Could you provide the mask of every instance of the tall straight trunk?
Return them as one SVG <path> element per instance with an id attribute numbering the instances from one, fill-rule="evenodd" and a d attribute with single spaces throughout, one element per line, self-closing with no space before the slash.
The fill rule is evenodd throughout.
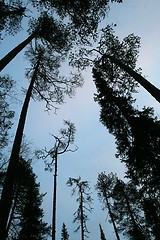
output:
<path id="1" fill-rule="evenodd" d="M 160 104 L 160 90 L 157 88 L 147 80 L 139 74 L 136 72 L 130 67 L 123 63 L 119 60 L 113 56 L 105 55 L 105 57 L 109 58 L 111 61 L 112 62 L 119 66 L 119 67 L 125 71 L 131 76 L 142 86 L 159 102 Z"/>
<path id="2" fill-rule="evenodd" d="M 57 153 L 56 151 L 55 158 L 55 168 L 54 172 L 55 170 L 54 175 L 54 183 L 53 198 L 53 209 L 52 224 L 52 240 L 55 240 L 56 238 L 56 204 L 57 188 L 57 159 L 58 161 L 57 157 Z"/>
<path id="3" fill-rule="evenodd" d="M 81 219 L 81 240 L 84 240 L 84 223 L 83 210 L 83 197 L 81 187 L 80 185 L 80 197 L 81 195 L 80 205 Z"/>
<path id="4" fill-rule="evenodd" d="M 109 213 L 113 226 L 117 240 L 120 240 L 120 238 L 118 234 L 117 228 L 115 223 L 111 209 L 108 199 L 107 194 L 106 196 L 106 192 L 104 192 L 104 195 L 108 209 Z"/>
<path id="5" fill-rule="evenodd" d="M 32 91 L 33 87 L 36 77 L 40 62 L 41 54 L 40 54 L 30 83 L 25 99 L 20 116 L 18 125 L 13 145 L 11 154 L 5 179 L 1 197 L 0 206 L 0 240 L 6 240 L 7 236 L 7 224 L 9 217 L 11 207 L 12 203 L 13 193 L 13 188 L 15 177 L 16 170 L 19 159 L 19 156 L 20 150 L 23 134 L 25 122 L 26 120 L 27 112 Z"/>
<path id="6" fill-rule="evenodd" d="M 26 39 L 18 45 L 13 49 L 5 56 L 0 60 L 0 71 L 2 71 L 5 67 L 6 65 L 10 63 L 10 60 L 11 62 L 13 58 L 25 47 L 31 42 L 36 35 L 35 31 L 33 34 L 32 34 Z"/>

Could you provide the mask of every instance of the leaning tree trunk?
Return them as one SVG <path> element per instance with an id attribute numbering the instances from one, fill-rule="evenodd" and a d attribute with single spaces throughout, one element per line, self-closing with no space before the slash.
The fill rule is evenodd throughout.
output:
<path id="1" fill-rule="evenodd" d="M 142 226 L 141 228 L 140 224 L 138 225 L 134 217 L 133 212 L 131 208 L 127 194 L 125 192 L 124 188 L 122 188 L 122 192 L 124 197 L 126 201 L 127 206 L 130 217 L 133 225 L 134 234 L 133 238 L 134 236 L 134 240 L 137 240 L 135 239 L 140 240 L 138 239 L 144 240 L 146 239 L 142 231 Z"/>
<path id="2" fill-rule="evenodd" d="M 109 213 L 113 226 L 117 240 L 121 240 L 120 239 L 117 229 L 113 216 L 110 205 L 108 199 L 107 194 L 106 196 L 106 192 L 104 192 L 104 196 L 106 201 L 106 204 L 108 208 Z"/>
<path id="3" fill-rule="evenodd" d="M 31 80 L 21 112 L 17 129 L 13 145 L 11 154 L 5 179 L 1 197 L 0 206 L 0 240 L 6 240 L 7 236 L 7 224 L 9 217 L 11 207 L 12 203 L 13 193 L 13 188 L 15 177 L 16 170 L 19 159 L 19 156 L 20 150 L 23 134 L 26 117 L 30 99 L 33 87 L 36 77 L 40 62 L 41 54 L 40 54 Z"/>
<path id="4" fill-rule="evenodd" d="M 9 219 L 7 224 L 6 233 L 7 237 L 8 235 L 8 234 L 11 224 L 13 220 L 14 215 L 18 200 L 18 196 L 20 196 L 18 194 L 19 190 L 17 185 L 16 192 L 14 197 L 14 201 L 10 214 Z"/>
<path id="5" fill-rule="evenodd" d="M 130 67 L 123 63 L 119 60 L 113 56 L 106 55 L 103 57 L 106 57 L 110 59 L 111 61 L 112 62 L 116 64 L 117 65 L 131 76 L 142 86 L 159 102 L 160 104 L 160 90 L 157 88 L 147 80 L 135 71 Z"/>
<path id="6" fill-rule="evenodd" d="M 13 49 L 5 56 L 0 60 L 0 71 L 2 71 L 5 67 L 6 65 L 10 63 L 10 61 L 12 61 L 15 56 L 25 47 L 31 42 L 36 35 L 35 31 L 33 34 L 32 34 L 26 39 L 18 45 Z"/>

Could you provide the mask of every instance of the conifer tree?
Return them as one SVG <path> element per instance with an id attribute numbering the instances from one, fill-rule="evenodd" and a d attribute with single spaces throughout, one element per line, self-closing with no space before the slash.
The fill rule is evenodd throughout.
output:
<path id="1" fill-rule="evenodd" d="M 18 165 L 16 172 L 16 177 L 14 185 L 14 194 L 12 204 L 12 209 L 8 223 L 7 229 L 9 238 L 14 239 L 20 240 L 25 239 L 42 240 L 47 239 L 50 234 L 50 228 L 47 223 L 43 219 L 44 213 L 41 207 L 44 195 L 39 193 L 40 184 L 36 182 L 37 176 L 33 172 L 30 161 L 27 161 L 21 158 Z"/>
<path id="2" fill-rule="evenodd" d="M 125 165 L 127 170 L 126 175 L 136 186 L 140 188 L 142 206 L 142 211 L 145 211 L 147 225 L 148 223 L 150 233 L 154 235 L 158 240 L 160 217 L 159 213 L 160 205 L 155 199 L 159 198 L 160 190 L 159 186 L 160 180 L 158 172 L 160 171 L 159 154 L 160 139 L 159 134 L 160 121 L 154 115 L 154 110 L 148 107 L 141 110 L 136 109 L 133 105 L 135 101 L 132 96 L 129 82 L 125 86 L 121 80 L 122 75 L 119 76 L 119 80 L 115 78 L 119 75 L 113 76 L 114 81 L 108 80 L 106 72 L 97 66 L 93 71 L 95 76 L 98 93 L 96 97 L 101 107 L 101 115 L 100 117 L 102 122 L 115 137 L 117 146 L 117 155 Z M 155 209 L 153 219 L 147 212 L 147 202 L 150 202 L 152 207 L 149 209 Z"/>
<path id="3" fill-rule="evenodd" d="M 69 240 L 69 236 L 68 231 L 66 227 L 65 223 L 63 223 L 61 233 L 61 240 Z"/>
<path id="4" fill-rule="evenodd" d="M 72 178 L 70 177 L 67 182 L 67 185 L 74 188 L 72 190 L 72 195 L 73 195 L 77 194 L 78 196 L 76 200 L 79 204 L 77 211 L 74 214 L 74 218 L 73 222 L 78 222 L 79 224 L 79 225 L 75 231 L 76 233 L 80 228 L 81 230 L 81 240 L 85 240 L 84 239 L 89 236 L 87 235 L 89 232 L 86 223 L 88 219 L 88 217 L 86 213 L 86 210 L 90 212 L 92 212 L 92 210 L 91 205 L 92 201 L 89 184 L 88 181 L 81 181 L 81 177 L 77 178 Z M 88 205 L 87 207 L 85 206 Z"/>
<path id="5" fill-rule="evenodd" d="M 41 150 L 37 151 L 37 154 L 38 158 L 42 158 L 45 162 L 45 170 L 46 170 L 52 171 L 54 168 L 53 193 L 53 199 L 52 228 L 52 240 L 55 240 L 56 238 L 56 225 L 57 205 L 57 185 L 58 165 L 58 158 L 63 154 L 70 151 L 73 152 L 77 150 L 77 147 L 73 149 L 71 149 L 71 146 L 74 142 L 75 128 L 74 124 L 69 121 L 64 121 L 64 123 L 66 126 L 66 128 L 64 128 L 60 129 L 59 134 L 59 136 L 57 136 L 53 135 L 53 136 L 55 139 L 54 147 L 49 150 L 48 151 L 45 147 L 45 150 Z M 48 157 L 52 158 L 50 159 L 48 161 Z"/>

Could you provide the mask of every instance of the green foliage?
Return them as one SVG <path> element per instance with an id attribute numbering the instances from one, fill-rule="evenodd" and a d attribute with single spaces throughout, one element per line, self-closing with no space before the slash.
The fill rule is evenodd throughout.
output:
<path id="1" fill-rule="evenodd" d="M 61 236 L 61 240 L 69 240 L 69 236 L 68 231 L 64 222 L 62 226 Z"/>

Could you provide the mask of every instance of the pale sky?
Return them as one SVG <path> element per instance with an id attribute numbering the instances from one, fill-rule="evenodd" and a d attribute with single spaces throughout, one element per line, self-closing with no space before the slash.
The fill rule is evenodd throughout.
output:
<path id="1" fill-rule="evenodd" d="M 74 234 L 73 232 L 77 225 L 72 223 L 73 219 L 73 214 L 77 208 L 75 197 L 71 197 L 71 188 L 67 187 L 66 182 L 70 176 L 76 178 L 81 176 L 82 180 L 88 180 L 93 193 L 94 203 L 93 205 L 94 209 L 92 214 L 89 214 L 88 228 L 90 232 L 89 239 L 96 240 L 100 239 L 99 226 L 100 222 L 108 240 L 116 240 L 112 227 L 108 222 L 108 215 L 107 211 L 101 211 L 102 205 L 97 198 L 97 195 L 94 189 L 97 179 L 97 174 L 104 171 L 108 174 L 109 172 L 117 173 L 121 179 L 124 175 L 124 167 L 120 162 L 120 160 L 115 158 L 115 150 L 114 137 L 109 134 L 107 130 L 99 121 L 99 105 L 93 101 L 93 95 L 96 91 L 90 71 L 85 71 L 83 74 L 85 81 L 84 86 L 78 90 L 74 98 L 70 99 L 66 99 L 66 103 L 60 107 L 56 116 L 52 111 L 49 116 L 44 110 L 44 104 L 31 101 L 25 129 L 25 135 L 33 144 L 37 148 L 51 147 L 54 143 L 54 139 L 48 134 L 51 133 L 57 135 L 60 128 L 63 128 L 63 119 L 68 120 L 74 123 L 76 128 L 75 143 L 79 148 L 77 152 L 65 154 L 59 158 L 58 167 L 57 218 L 57 240 L 60 239 L 61 228 L 64 221 L 69 231 L 70 240 L 76 240 L 80 239 L 80 232 Z M 123 4 L 111 4 L 111 9 L 103 24 L 117 23 L 116 33 L 121 39 L 131 33 L 141 37 L 141 46 L 138 67 L 142 68 L 143 75 L 152 83 L 160 88 L 159 74 L 160 52 L 160 13 L 160 0 L 124 0 Z M 36 161 L 33 166 L 41 185 L 41 192 L 47 192 L 43 204 L 45 215 L 45 220 L 51 223 L 52 203 L 53 173 L 43 172 L 44 164 Z M 2 73 L 8 73 L 19 83 L 25 82 L 23 65 L 24 61 L 22 52 L 6 68 Z M 138 105 L 155 106 L 156 113 L 159 114 L 159 105 L 152 96 L 142 89 L 138 95 Z M 25 33 L 20 35 L 12 37 L 13 41 L 6 38 L 7 44 L 2 44 L 3 50 L 2 56 L 15 46 L 20 41 L 26 37 Z M 15 118 L 18 119 L 18 113 Z M 121 240 L 125 239 L 121 236 Z"/>

